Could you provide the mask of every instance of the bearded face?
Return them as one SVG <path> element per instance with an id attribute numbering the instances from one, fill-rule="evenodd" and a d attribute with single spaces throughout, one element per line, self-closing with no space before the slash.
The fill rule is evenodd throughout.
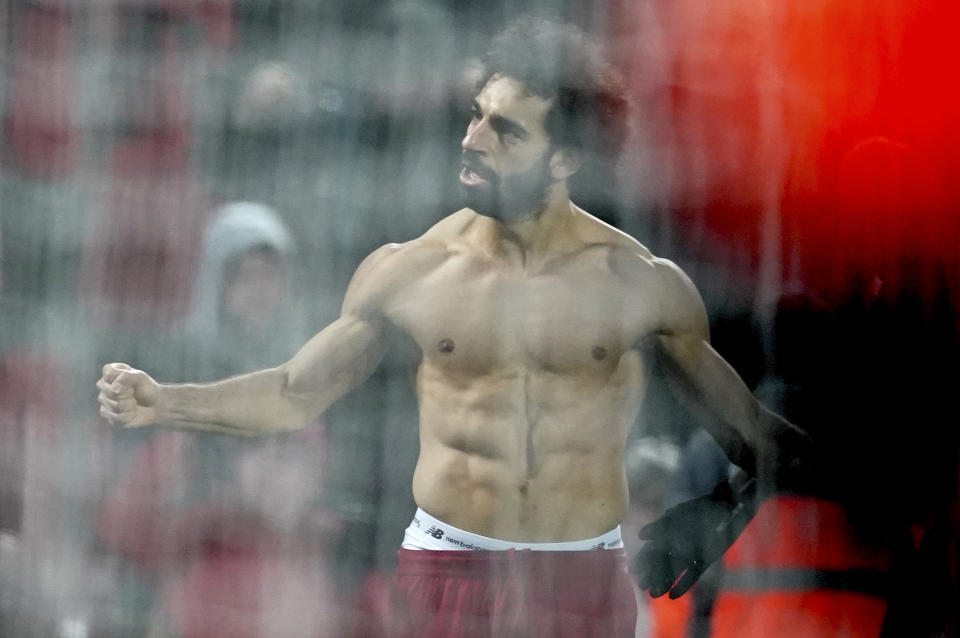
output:
<path id="1" fill-rule="evenodd" d="M 502 176 L 490 169 L 485 168 L 472 156 L 464 151 L 461 185 L 465 195 L 466 205 L 476 212 L 506 222 L 515 221 L 541 209 L 545 204 L 552 181 L 549 170 L 549 159 L 546 154 L 533 166 L 525 171 Z"/>
<path id="2" fill-rule="evenodd" d="M 520 82 L 510 77 L 495 75 L 488 81 L 474 101 L 472 117 L 462 143 L 463 155 L 460 180 L 469 207 L 481 214 L 509 222 L 535 213 L 545 204 L 549 190 L 554 181 L 550 169 L 551 145 L 544 124 L 552 102 L 533 94 Z"/>

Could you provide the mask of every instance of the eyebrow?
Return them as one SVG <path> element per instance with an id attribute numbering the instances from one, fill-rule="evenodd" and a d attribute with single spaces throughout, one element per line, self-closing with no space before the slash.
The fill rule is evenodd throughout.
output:
<path id="1" fill-rule="evenodd" d="M 529 133 L 526 128 L 514 120 L 498 115 L 489 115 L 491 125 L 498 134 L 502 135 L 508 133 L 513 134 L 524 140 L 529 137 Z M 483 110 L 475 99 L 472 103 L 472 111 L 482 114 Z"/>

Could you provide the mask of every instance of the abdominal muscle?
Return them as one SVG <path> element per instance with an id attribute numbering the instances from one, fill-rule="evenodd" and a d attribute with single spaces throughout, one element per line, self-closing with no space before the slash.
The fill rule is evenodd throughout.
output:
<path id="1" fill-rule="evenodd" d="M 454 378 L 425 364 L 418 376 L 420 407 L 420 454 L 412 485 L 417 505 L 435 517 L 455 527 L 496 539 L 520 542 L 564 542 L 596 537 L 618 526 L 629 504 L 622 461 L 626 437 L 639 403 L 640 385 L 634 377 L 595 384 L 588 380 L 512 371 L 467 380 Z"/>

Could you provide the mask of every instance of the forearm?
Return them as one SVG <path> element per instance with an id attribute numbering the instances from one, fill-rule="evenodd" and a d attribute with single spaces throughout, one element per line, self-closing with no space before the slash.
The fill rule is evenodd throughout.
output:
<path id="1" fill-rule="evenodd" d="M 761 474 L 769 478 L 791 475 L 811 460 L 813 452 L 812 441 L 805 432 L 765 406 L 744 386 L 738 387 L 743 383 L 737 378 L 737 385 L 731 388 L 726 401 L 714 404 L 713 417 L 704 415 L 704 426 L 721 446 L 730 460 L 754 477 Z"/>
<path id="2" fill-rule="evenodd" d="M 160 384 L 157 406 L 157 424 L 166 427 L 222 433 L 243 436 L 252 436 L 301 429 L 307 426 L 313 417 L 305 404 L 287 391 L 287 373 L 281 368 L 271 368 L 209 384 Z"/>
<path id="3" fill-rule="evenodd" d="M 710 418 L 705 416 L 703 420 L 705 428 L 721 446 L 728 457 L 733 462 L 753 476 L 757 470 L 757 459 L 768 455 L 778 444 L 783 432 L 793 427 L 786 421 L 751 397 L 749 407 L 738 413 L 734 410 L 723 418 Z"/>
<path id="4" fill-rule="evenodd" d="M 666 364 L 673 387 L 677 389 L 687 405 L 716 440 L 731 461 L 751 473 L 755 472 L 758 458 L 780 457 L 777 448 L 800 431 L 782 417 L 765 407 L 753 394 L 732 367 L 703 340 L 664 341 L 662 362 Z"/>
<path id="5" fill-rule="evenodd" d="M 713 388 L 706 389 L 702 400 L 705 409 L 709 416 L 704 416 L 707 429 L 717 438 L 726 438 L 744 445 L 754 454 L 767 447 L 771 441 L 776 439 L 778 432 L 789 425 L 784 419 L 764 406 L 752 393 L 737 375 L 732 372 L 723 374 L 724 382 Z"/>
<path id="6" fill-rule="evenodd" d="M 725 417 L 713 414 L 705 410 L 694 410 L 700 423 L 718 444 L 730 461 L 752 475 L 756 472 L 758 445 L 762 438 L 757 435 L 757 431 L 763 427 L 759 424 L 761 417 L 759 412 L 752 415 L 745 413 L 741 415 L 729 414 Z"/>

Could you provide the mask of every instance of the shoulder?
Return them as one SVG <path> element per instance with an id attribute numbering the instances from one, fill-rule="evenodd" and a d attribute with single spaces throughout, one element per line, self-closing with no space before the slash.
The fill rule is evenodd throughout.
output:
<path id="1" fill-rule="evenodd" d="M 699 296 L 691 279 L 676 263 L 668 259 L 660 257 L 651 257 L 650 262 L 652 271 L 662 292 L 675 296 L 686 297 L 692 294 Z"/>
<path id="2" fill-rule="evenodd" d="M 482 217 L 475 212 L 467 208 L 464 208 L 440 220 L 424 233 L 420 238 L 426 240 L 448 241 L 457 239 L 461 237 L 478 222 L 482 222 Z"/>
<path id="3" fill-rule="evenodd" d="M 653 309 L 656 319 L 657 332 L 661 334 L 694 334 L 706 338 L 708 330 L 707 316 L 701 296 L 689 276 L 673 261 L 656 256 L 638 243 L 635 247 L 623 242 L 610 248 L 608 259 L 611 270 L 621 279 L 628 295 L 632 296 L 638 306 L 647 309 Z"/>
<path id="4" fill-rule="evenodd" d="M 658 262 L 666 260 L 658 260 L 649 249 L 632 236 L 580 210 L 579 234 L 589 249 L 601 249 L 600 254 L 605 255 L 608 268 L 629 286 L 643 283 L 646 289 L 651 278 L 655 276 L 658 270 Z"/>
<path id="5" fill-rule="evenodd" d="M 421 236 L 408 242 L 386 244 L 367 256 L 358 267 L 351 280 L 344 302 L 343 312 L 365 314 L 382 310 L 394 298 L 443 263 L 451 253 L 453 243 L 478 216 L 471 211 L 465 209 L 443 219 Z"/>
<path id="6" fill-rule="evenodd" d="M 687 334 L 706 339 L 709 333 L 708 321 L 704 305 L 698 290 L 687 274 L 678 266 L 668 259 L 654 258 L 653 265 L 655 286 L 660 322 L 659 328 L 662 334 L 671 335 Z"/>
<path id="7" fill-rule="evenodd" d="M 633 265 L 640 267 L 644 261 L 648 261 L 654 258 L 650 250 L 635 238 L 586 212 L 581 209 L 577 208 L 577 231 L 582 241 L 589 246 L 602 247 L 608 249 L 612 259 L 622 259 L 625 266 Z"/>

